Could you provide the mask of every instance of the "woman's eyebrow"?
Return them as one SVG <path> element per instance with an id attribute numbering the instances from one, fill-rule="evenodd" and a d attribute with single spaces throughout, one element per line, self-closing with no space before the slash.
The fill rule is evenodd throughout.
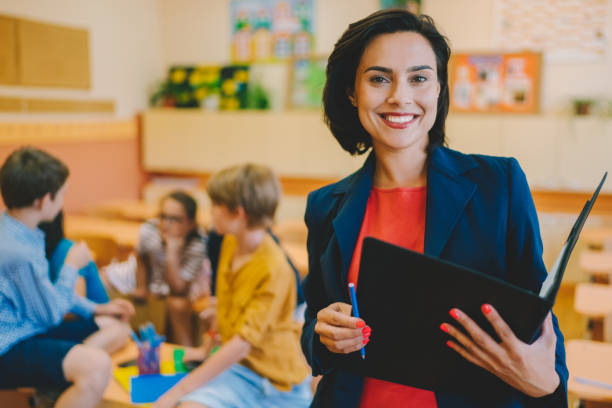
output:
<path id="1" fill-rule="evenodd" d="M 392 69 L 386 67 L 376 66 L 372 66 L 367 68 L 364 72 L 373 71 L 380 71 L 389 74 L 393 72 Z M 429 69 L 429 70 L 433 70 L 432 66 L 426 65 L 418 65 L 412 67 L 407 70 L 408 72 L 412 72 Z"/>

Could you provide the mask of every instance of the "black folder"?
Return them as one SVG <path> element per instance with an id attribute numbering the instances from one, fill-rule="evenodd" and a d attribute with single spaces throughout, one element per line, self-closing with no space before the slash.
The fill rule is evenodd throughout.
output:
<path id="1" fill-rule="evenodd" d="M 541 325 L 554 303 L 568 260 L 591 209 L 606 178 L 606 172 L 598 187 L 579 215 L 539 294 L 469 268 L 419 253 L 370 237 L 364 238 L 357 293 L 360 315 L 372 328 L 372 337 L 366 348 L 366 359 L 362 361 L 359 352 L 343 355 L 334 355 L 338 366 L 357 374 L 434 391 L 452 390 L 463 373 L 468 377 L 480 369 L 469 363 L 444 344 L 450 338 L 438 328 L 442 322 L 454 323 L 454 327 L 460 327 L 448 314 L 451 308 L 456 307 L 468 314 L 476 323 L 494 338 L 499 339 L 479 308 L 485 303 L 492 304 L 521 340 L 530 344 L 539 336 Z"/>

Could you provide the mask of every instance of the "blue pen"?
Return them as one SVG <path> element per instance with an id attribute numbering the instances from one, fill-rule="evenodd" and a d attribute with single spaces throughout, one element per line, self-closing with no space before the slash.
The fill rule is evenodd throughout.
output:
<path id="1" fill-rule="evenodd" d="M 353 283 L 349 283 L 348 285 L 351 301 L 354 317 L 359 318 L 359 314 L 357 300 L 356 296 L 355 287 Z M 362 359 L 365 359 L 365 346 L 363 346 L 360 350 L 361 355 Z"/>

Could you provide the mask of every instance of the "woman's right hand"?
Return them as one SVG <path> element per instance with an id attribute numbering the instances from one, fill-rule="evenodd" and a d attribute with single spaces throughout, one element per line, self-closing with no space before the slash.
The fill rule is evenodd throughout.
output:
<path id="1" fill-rule="evenodd" d="M 315 332 L 319 335 L 321 343 L 326 346 L 328 350 L 335 353 L 346 354 L 356 351 L 360 349 L 369 342 L 371 332 L 371 328 L 361 319 L 357 318 L 351 316 L 352 308 L 350 304 L 338 302 L 330 305 L 318 312 L 317 317 L 317 322 L 315 326 Z"/>

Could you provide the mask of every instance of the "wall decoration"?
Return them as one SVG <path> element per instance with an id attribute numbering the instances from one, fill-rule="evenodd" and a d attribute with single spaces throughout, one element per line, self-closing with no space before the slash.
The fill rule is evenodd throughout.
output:
<path id="1" fill-rule="evenodd" d="M 493 37 L 495 46 L 503 50 L 532 50 L 542 52 L 548 61 L 567 62 L 583 62 L 604 61 L 610 45 L 611 28 L 609 24 L 609 14 L 612 7 L 610 0 L 495 0 L 493 10 Z"/>
<path id="2" fill-rule="evenodd" d="M 226 66 L 222 68 L 220 72 L 221 92 L 220 109 L 225 110 L 232 110 L 243 109 L 247 107 L 247 86 L 249 78 L 249 66 L 236 66 Z"/>
<path id="3" fill-rule="evenodd" d="M 401 8 L 406 9 L 415 14 L 420 14 L 422 0 L 380 0 L 380 9 L 395 8 Z"/>
<path id="4" fill-rule="evenodd" d="M 200 108 L 208 110 L 228 110 L 243 109 L 247 107 L 247 86 L 249 78 L 249 66 L 231 65 L 229 66 L 175 66 L 170 68 L 167 79 L 160 84 L 158 88 L 151 97 L 151 106 L 158 106 L 186 108 Z"/>
<path id="5" fill-rule="evenodd" d="M 313 48 L 314 36 L 314 0 L 232 0 L 230 6 L 231 25 L 232 29 L 231 49 L 232 61 L 240 63 L 259 61 L 269 61 L 288 58 L 293 56 L 304 57 L 309 56 Z"/>
<path id="6" fill-rule="evenodd" d="M 150 105 L 155 106 L 180 107 L 202 107 L 208 109 L 214 110 L 218 109 L 220 102 L 220 76 L 221 66 L 174 66 L 169 69 L 168 78 L 160 84 L 150 99 Z"/>
<path id="7" fill-rule="evenodd" d="M 323 91 L 326 79 L 326 73 L 327 57 L 314 57 L 306 59 L 296 59 L 291 62 L 291 68 L 288 104 L 289 108 L 321 108 Z"/>
<path id="8" fill-rule="evenodd" d="M 537 113 L 539 109 L 539 98 L 541 55 L 537 53 L 525 52 L 521 53 L 485 53 L 455 54 L 451 57 L 449 74 L 450 84 L 450 110 L 456 112 L 497 113 L 501 112 L 514 113 Z"/>

